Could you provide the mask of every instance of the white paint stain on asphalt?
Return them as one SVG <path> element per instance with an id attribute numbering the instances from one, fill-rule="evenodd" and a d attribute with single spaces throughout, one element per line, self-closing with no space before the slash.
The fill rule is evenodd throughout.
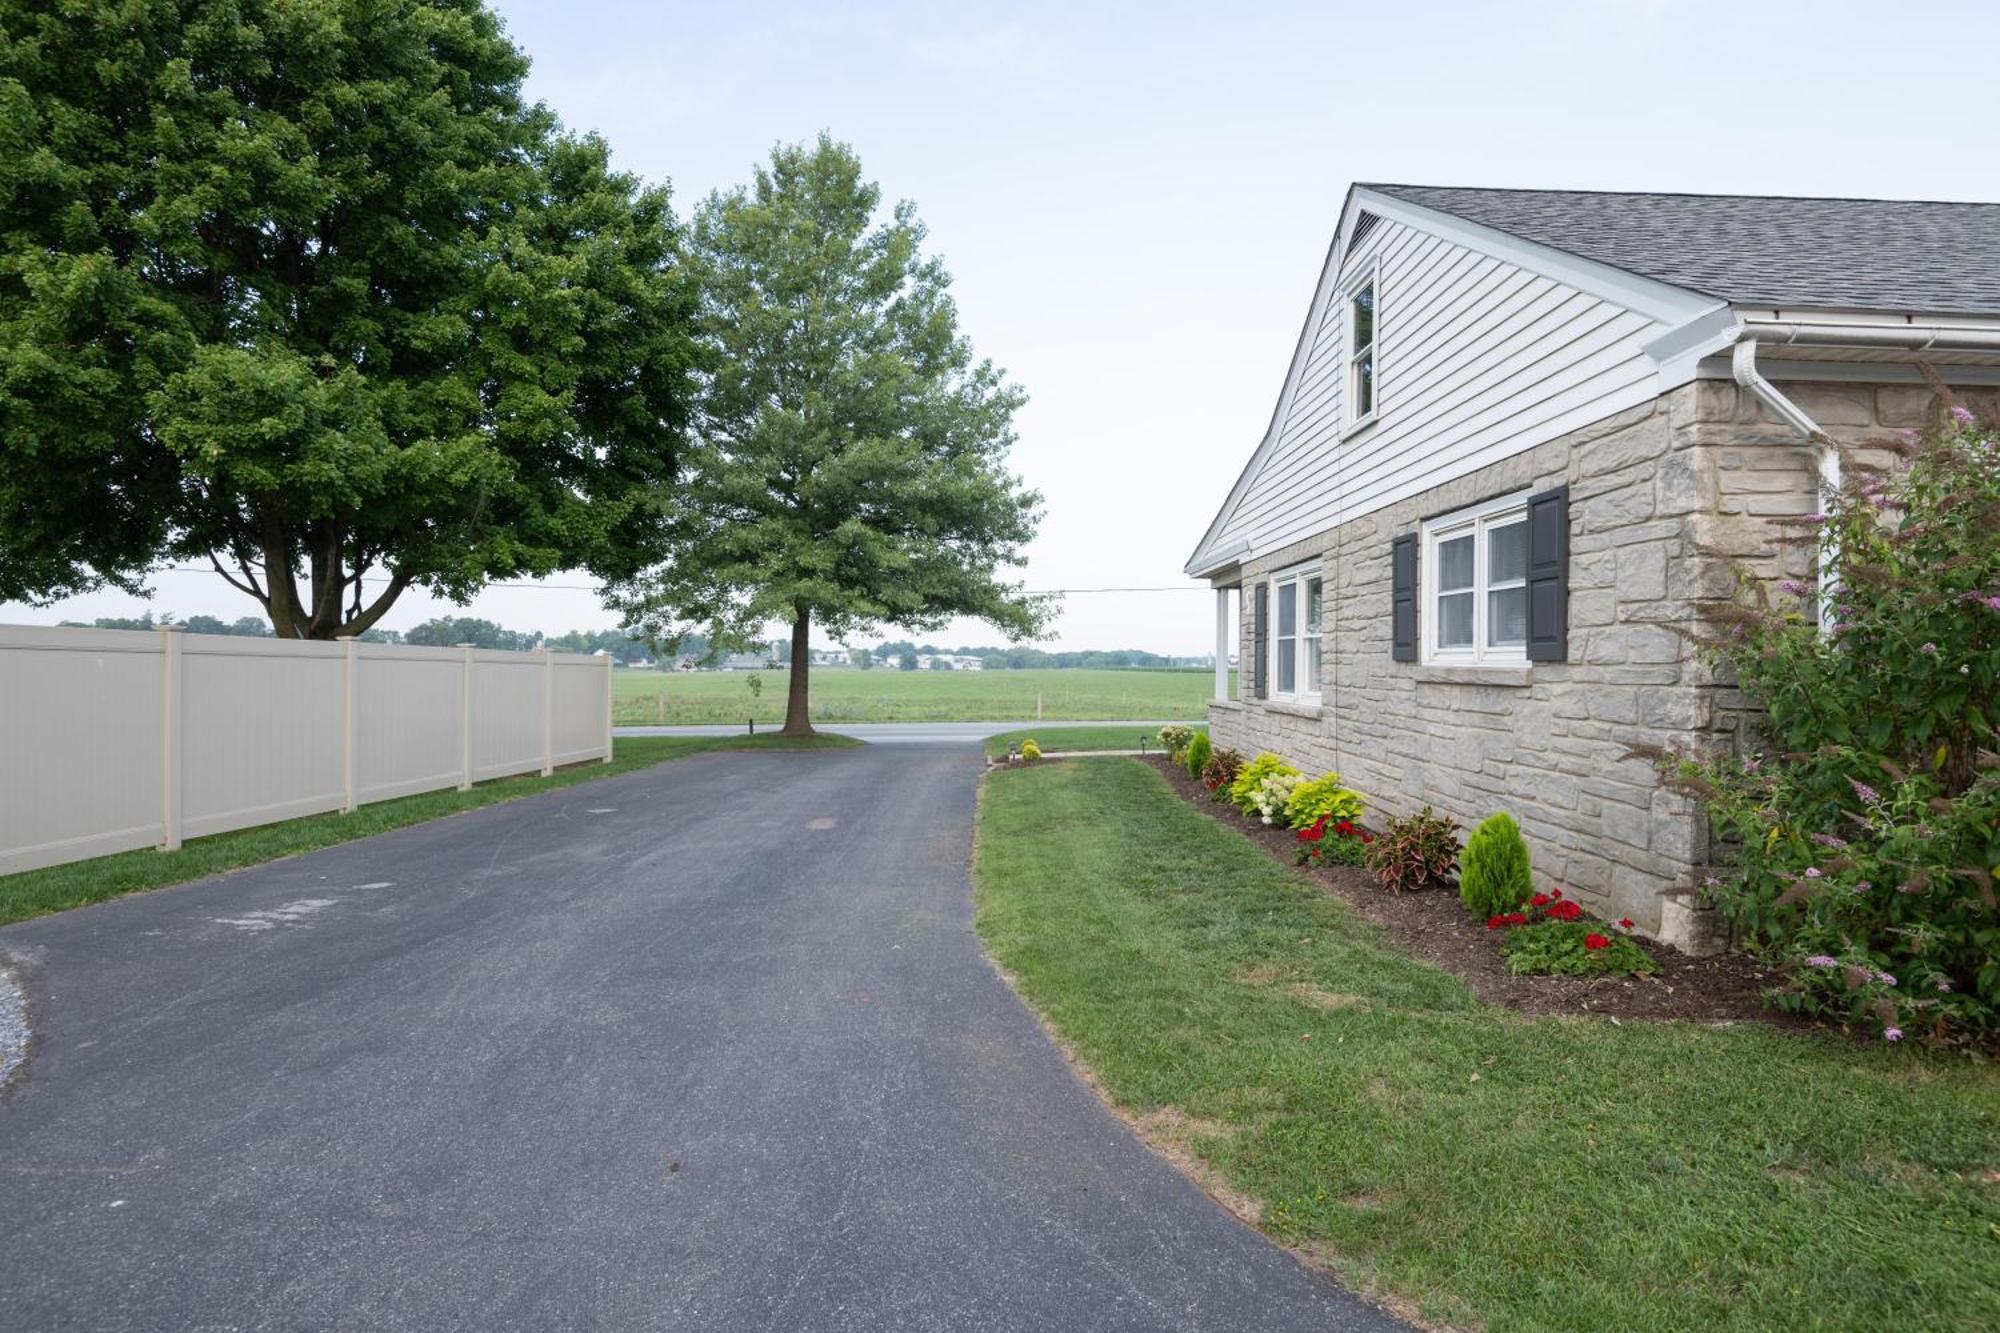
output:
<path id="1" fill-rule="evenodd" d="M 586 808 L 585 813 L 597 815 L 617 813 L 617 808 Z"/>
<path id="2" fill-rule="evenodd" d="M 828 817 L 819 817 L 810 821 L 808 828 L 814 831 L 823 831 L 832 829 L 835 825 L 835 819 Z"/>
<path id="3" fill-rule="evenodd" d="M 353 886 L 358 890 L 368 890 L 394 887 L 395 882 L 389 881 L 376 881 Z"/>
<path id="4" fill-rule="evenodd" d="M 301 924 L 315 914 L 337 903 L 338 899 L 309 898 L 296 900 L 277 908 L 255 911 L 236 918 L 215 918 L 214 922 L 249 931 L 268 931 L 284 925 Z"/>

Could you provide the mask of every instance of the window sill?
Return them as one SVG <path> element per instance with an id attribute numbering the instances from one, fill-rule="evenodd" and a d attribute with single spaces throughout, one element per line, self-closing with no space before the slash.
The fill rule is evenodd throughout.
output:
<path id="1" fill-rule="evenodd" d="M 1379 419 L 1379 411 L 1349 424 L 1342 430 L 1340 438 L 1344 440 L 1362 434 L 1376 425 Z"/>
<path id="2" fill-rule="evenodd" d="M 1269 711 L 1310 719 L 1319 719 L 1323 713 L 1320 703 L 1289 700 L 1272 697 L 1258 701 L 1262 707 Z"/>
<path id="3" fill-rule="evenodd" d="M 1227 700 L 1211 699 L 1206 702 L 1209 710 L 1242 711 L 1245 704 L 1240 700 L 1232 699 Z"/>
<path id="4" fill-rule="evenodd" d="M 1516 688 L 1523 688 L 1532 685 L 1532 664 L 1523 663 L 1510 665 L 1461 665 L 1427 664 L 1418 667 L 1416 678 L 1419 683 L 1490 686 Z"/>

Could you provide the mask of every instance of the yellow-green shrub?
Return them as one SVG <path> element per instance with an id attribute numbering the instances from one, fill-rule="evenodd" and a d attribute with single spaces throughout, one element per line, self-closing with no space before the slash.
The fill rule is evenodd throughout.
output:
<path id="1" fill-rule="evenodd" d="M 1332 821 L 1360 819 L 1365 805 L 1359 794 L 1343 786 L 1338 773 L 1328 773 L 1319 778 L 1301 784 L 1294 790 L 1286 807 L 1290 827 L 1294 829 L 1307 828 L 1323 817 Z"/>
<path id="2" fill-rule="evenodd" d="M 1245 815 L 1255 813 L 1257 792 L 1264 779 L 1273 776 L 1296 776 L 1301 771 L 1288 764 L 1279 756 L 1270 752 L 1261 752 L 1241 768 L 1230 787 L 1230 800 Z"/>

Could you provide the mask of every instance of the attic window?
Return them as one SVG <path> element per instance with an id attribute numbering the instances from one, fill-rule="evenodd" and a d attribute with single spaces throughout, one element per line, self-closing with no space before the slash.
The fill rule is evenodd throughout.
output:
<path id="1" fill-rule="evenodd" d="M 1355 278 L 1347 289 L 1348 403 L 1348 430 L 1354 430 L 1373 421 L 1376 413 L 1377 385 L 1376 379 L 1377 277 L 1375 265 L 1371 264 Z"/>

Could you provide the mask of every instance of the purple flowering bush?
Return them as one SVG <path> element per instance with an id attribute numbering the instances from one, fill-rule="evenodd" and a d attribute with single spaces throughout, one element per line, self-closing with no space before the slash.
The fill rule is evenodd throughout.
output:
<path id="1" fill-rule="evenodd" d="M 1811 521 L 1809 536 L 1835 573 L 1832 623 L 1822 634 L 1814 589 L 1782 584 L 1775 596 L 1757 584 L 1724 617 L 1726 633 L 1703 640 L 1711 657 L 1766 709 L 1762 752 L 1716 760 L 1676 755 L 1668 760 L 1674 778 L 1703 802 L 1715 830 L 1733 847 L 1733 863 L 1707 884 L 1741 942 L 1783 965 L 1788 984 L 1772 998 L 1783 1007 L 1879 1028 L 1885 1039 L 1992 1040 L 2000 1036 L 2000 913 L 1994 883 L 2000 857 L 2000 506 L 2000 433 L 1958 408 L 1946 433 L 1907 446 L 1905 462 L 1890 473 L 1854 475 Z"/>

